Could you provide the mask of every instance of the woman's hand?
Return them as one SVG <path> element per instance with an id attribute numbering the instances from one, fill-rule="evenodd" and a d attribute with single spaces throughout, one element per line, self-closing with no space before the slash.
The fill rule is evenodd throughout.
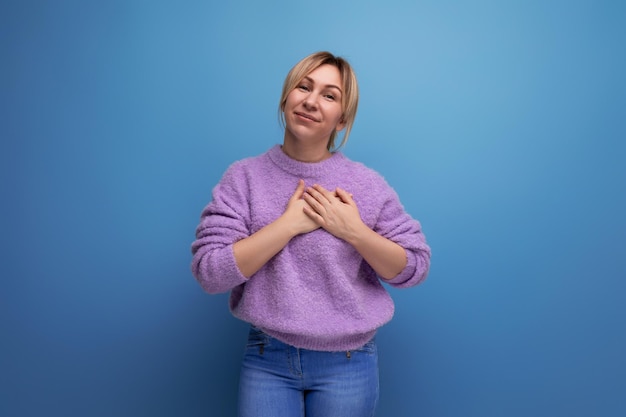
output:
<path id="1" fill-rule="evenodd" d="M 303 212 L 308 208 L 308 204 L 302 198 L 304 191 L 304 181 L 300 180 L 295 191 L 289 200 L 286 208 L 282 215 L 277 219 L 246 238 L 240 240 L 233 245 L 233 252 L 238 268 L 245 277 L 249 278 L 261 268 L 275 255 L 283 249 L 294 236 L 318 229 L 320 226 Z"/>
<path id="2" fill-rule="evenodd" d="M 309 207 L 304 206 L 304 212 L 318 225 L 338 238 L 342 239 L 353 246 L 376 272 L 380 276 L 385 279 L 392 279 L 404 269 L 407 263 L 406 251 L 398 244 L 380 235 L 371 229 L 362 221 L 356 204 L 352 198 L 352 195 L 343 189 L 337 188 L 334 193 L 319 185 L 307 188 L 303 197 Z"/>
<path id="3" fill-rule="evenodd" d="M 339 188 L 332 192 L 317 184 L 312 187 L 308 187 L 304 195 L 304 201 L 308 204 L 304 208 L 304 213 L 317 225 L 337 237 L 351 243 L 367 226 L 362 222 L 357 205 L 352 198 L 352 195 L 343 189 Z"/>
<path id="4" fill-rule="evenodd" d="M 285 224 L 291 229 L 294 235 L 302 234 L 310 232 L 319 228 L 321 225 L 317 224 L 311 217 L 305 214 L 305 210 L 310 208 L 308 203 L 302 198 L 304 193 L 305 185 L 304 181 L 300 178 L 296 190 L 290 198 L 281 220 L 284 220 Z"/>

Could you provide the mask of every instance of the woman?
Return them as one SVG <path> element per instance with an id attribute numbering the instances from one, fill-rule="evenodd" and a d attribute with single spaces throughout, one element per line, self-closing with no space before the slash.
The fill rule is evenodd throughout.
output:
<path id="1" fill-rule="evenodd" d="M 430 253 L 419 224 L 405 212 L 394 191 L 379 174 L 361 164 L 350 160 L 337 150 L 347 141 L 358 107 L 358 89 L 355 75 L 348 62 L 327 52 L 319 52 L 306 57 L 292 68 L 285 81 L 280 102 L 280 110 L 285 126 L 284 141 L 262 155 L 236 162 L 230 166 L 213 192 L 212 200 L 203 211 L 192 248 L 192 272 L 203 288 L 210 293 L 230 291 L 230 309 L 234 315 L 252 325 L 240 375 L 239 416 L 372 416 L 378 399 L 378 376 L 377 353 L 374 337 L 377 329 L 391 319 L 395 306 L 380 280 L 396 287 L 410 287 L 424 280 L 429 269 Z M 343 141 L 335 148 L 336 134 L 345 129 Z"/>

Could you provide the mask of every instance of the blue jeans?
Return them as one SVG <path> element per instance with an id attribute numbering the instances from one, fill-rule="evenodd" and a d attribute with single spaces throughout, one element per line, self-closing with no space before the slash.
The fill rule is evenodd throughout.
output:
<path id="1" fill-rule="evenodd" d="M 379 392 L 378 361 L 377 349 L 374 339 L 357 350 L 348 352 L 327 352 L 299 349 L 279 341 L 253 326 L 250 331 L 241 371 L 239 390 L 239 417 L 328 417 L 360 417 L 373 416 L 377 405 Z"/>

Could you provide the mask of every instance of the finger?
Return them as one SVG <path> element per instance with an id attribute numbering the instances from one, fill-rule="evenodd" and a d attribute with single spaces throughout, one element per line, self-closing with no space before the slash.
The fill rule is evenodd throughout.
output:
<path id="1" fill-rule="evenodd" d="M 326 189 L 322 186 L 318 184 L 315 184 L 312 188 L 316 191 L 327 200 L 331 203 L 334 196 L 335 197 L 334 193 Z"/>
<path id="2" fill-rule="evenodd" d="M 308 206 L 303 206 L 303 211 L 313 222 L 319 226 L 323 226 L 324 222 L 323 217 L 318 214 L 312 207 Z"/>
<path id="3" fill-rule="evenodd" d="M 304 192 L 305 184 L 303 179 L 299 179 L 296 189 L 290 198 L 290 201 L 294 201 L 297 200 L 302 197 L 302 196 Z"/>
<path id="4" fill-rule="evenodd" d="M 353 194 L 347 191 L 340 188 L 336 188 L 336 193 L 339 199 L 344 203 L 349 205 L 353 207 L 357 206 L 353 198 Z"/>
<path id="5" fill-rule="evenodd" d="M 312 191 L 317 194 L 313 195 L 307 190 L 307 191 L 308 192 L 304 193 L 303 198 L 307 203 L 311 209 L 319 214 L 321 214 L 322 210 L 324 210 L 323 204 L 319 199 L 324 198 L 320 194 L 315 192 L 315 190 Z"/>
<path id="6" fill-rule="evenodd" d="M 341 201 L 345 203 L 350 204 L 352 203 L 352 194 L 338 187 L 337 187 L 335 191 L 336 195 L 340 198 Z"/>
<path id="7" fill-rule="evenodd" d="M 325 200 L 327 200 L 323 194 L 320 191 L 313 187 L 309 187 L 306 189 L 305 196 L 309 195 L 308 196 L 317 201 L 320 203 L 324 203 Z"/>

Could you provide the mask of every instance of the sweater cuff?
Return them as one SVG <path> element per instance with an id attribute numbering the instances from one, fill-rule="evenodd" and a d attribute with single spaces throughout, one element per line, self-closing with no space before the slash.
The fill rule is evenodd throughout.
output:
<path id="1" fill-rule="evenodd" d="M 200 275 L 199 280 L 203 288 L 210 294 L 214 294 L 226 292 L 239 285 L 244 283 L 248 280 L 241 272 L 237 266 L 232 248 L 232 245 L 222 248 L 205 257 L 202 261 L 207 263 L 199 269 L 205 272 Z"/>
<path id="2" fill-rule="evenodd" d="M 415 274 L 416 274 L 417 264 L 416 254 L 411 251 L 405 250 L 406 255 L 407 259 L 407 263 L 404 269 L 395 277 L 389 280 L 382 280 L 385 282 L 395 287 L 404 288 L 412 286 L 417 284 Z"/>
<path id="3" fill-rule="evenodd" d="M 243 275 L 238 266 L 234 254 L 234 249 L 233 251 L 234 243 L 229 246 L 230 255 L 231 256 L 227 258 L 227 262 L 225 266 L 226 270 L 227 277 L 232 277 L 234 283 L 233 287 L 239 285 L 248 281 L 248 279 Z"/>

